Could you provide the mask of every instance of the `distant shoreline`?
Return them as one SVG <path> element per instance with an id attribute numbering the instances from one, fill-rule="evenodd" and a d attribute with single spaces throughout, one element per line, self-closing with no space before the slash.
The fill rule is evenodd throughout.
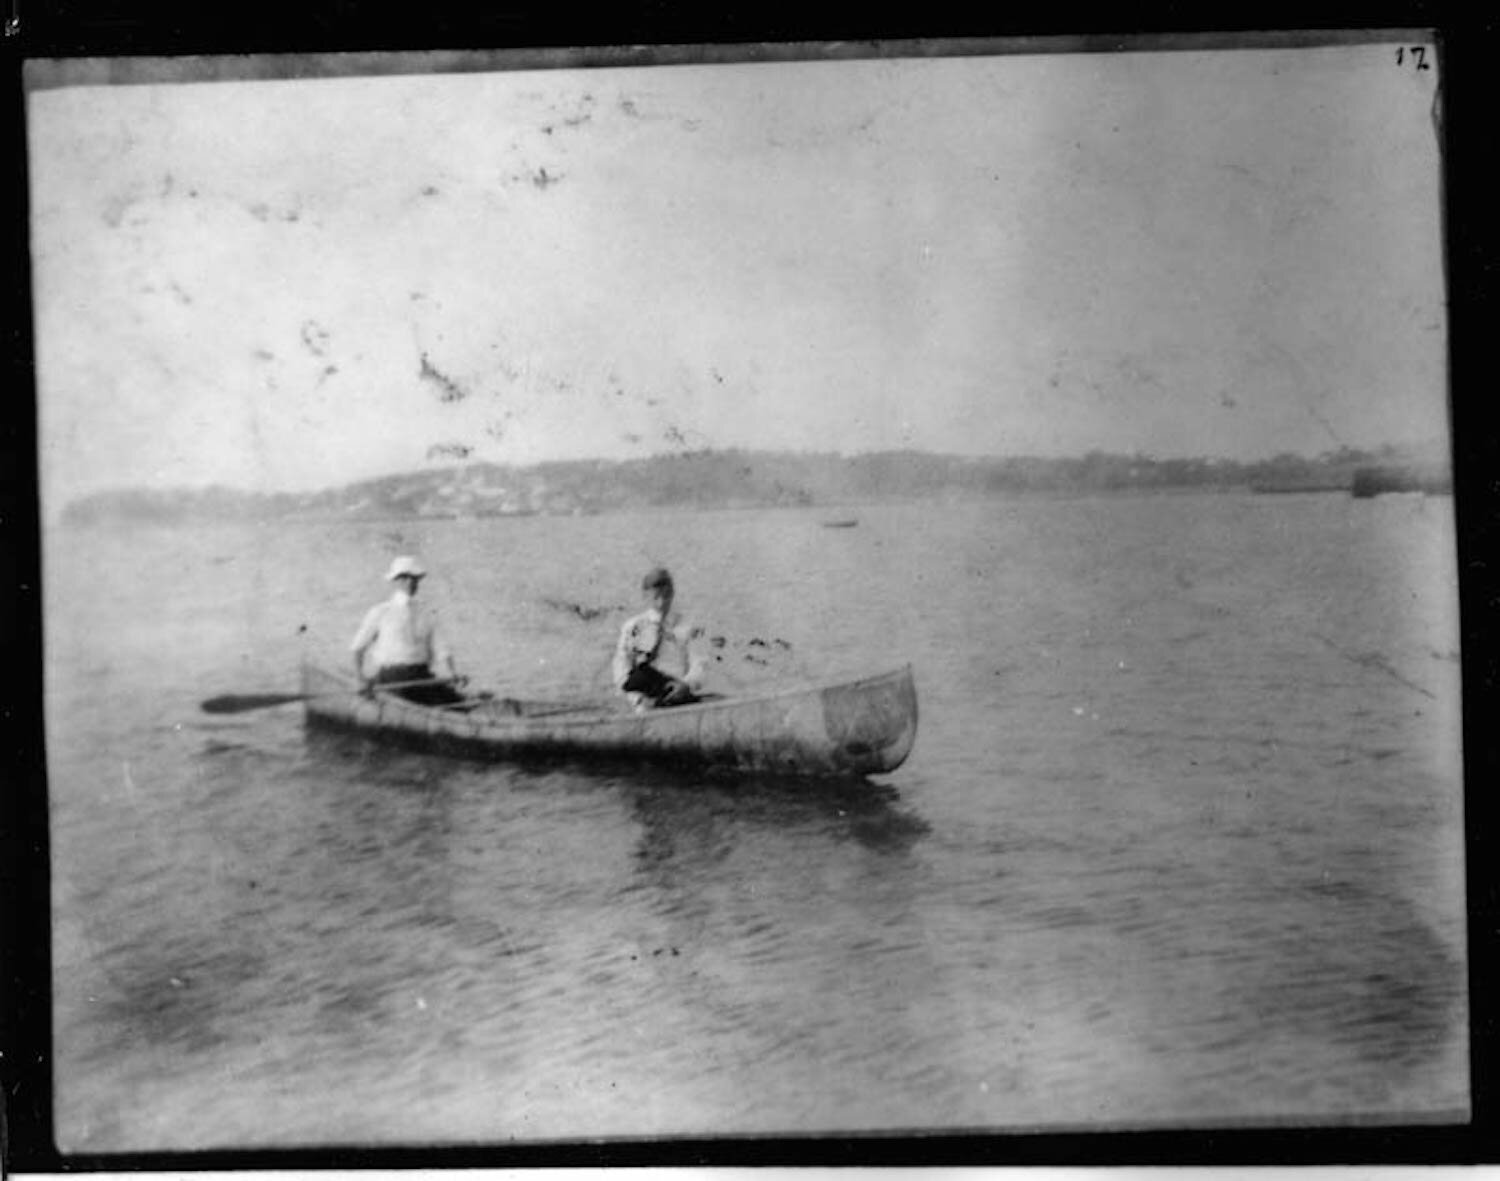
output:
<path id="1" fill-rule="evenodd" d="M 573 519 L 585 517 L 713 512 L 730 513 L 787 510 L 811 513 L 848 513 L 882 506 L 916 504 L 959 506 L 1001 501 L 1176 498 L 1188 496 L 1252 495 L 1259 496 L 1375 496 L 1375 492 L 1355 493 L 1346 485 L 1253 486 L 1243 485 L 1169 486 L 1114 489 L 1024 489 L 917 496 L 873 496 L 861 499 L 796 504 L 743 502 L 708 504 L 629 504 L 598 512 L 535 512 L 349 514 L 331 511 L 228 515 L 183 513 L 143 515 L 111 514 L 82 517 L 65 515 L 60 524 L 81 529 L 117 526 L 262 526 L 339 523 L 367 525 L 425 523 L 466 523 Z M 1445 495 L 1450 489 L 1393 487 L 1381 491 Z M 858 521 L 818 522 L 825 527 L 850 527 Z"/>
<path id="2" fill-rule="evenodd" d="M 592 516 L 629 510 L 769 508 L 824 508 L 893 501 L 963 500 L 997 496 L 1076 496 L 1248 491 L 1261 493 L 1326 492 L 1370 494 L 1407 489 L 1441 492 L 1452 488 L 1446 462 L 1387 448 L 1375 453 L 1344 449 L 1313 458 L 1284 454 L 1253 463 L 1207 458 L 1167 459 L 1096 452 L 1069 458 L 976 458 L 913 452 L 889 452 L 850 456 L 772 452 L 700 451 L 628 461 L 567 461 L 520 467 L 480 464 L 405 473 L 309 493 L 259 493 L 221 487 L 155 490 L 137 488 L 97 493 L 68 504 L 59 515 L 61 523 L 176 521 L 493 519 L 532 516 Z"/>

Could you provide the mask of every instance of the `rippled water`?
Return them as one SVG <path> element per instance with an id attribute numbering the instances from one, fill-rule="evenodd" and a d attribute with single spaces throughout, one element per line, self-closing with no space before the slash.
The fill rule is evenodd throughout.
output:
<path id="1" fill-rule="evenodd" d="M 1196 495 L 791 510 L 231 529 L 54 530 L 45 538 L 47 698 L 52 833 L 57 1121 L 65 1152 L 353 1144 L 487 1143 L 617 1136 L 1444 1120 L 1469 1107 L 1456 610 L 1451 505 L 1446 499 Z M 683 606 L 726 642 L 713 674 L 723 691 L 915 664 L 922 719 L 912 759 L 876 784 L 820 785 L 447 761 L 304 731 L 297 706 L 219 718 L 197 708 L 214 693 L 292 690 L 302 652 L 337 665 L 392 553 L 419 551 L 464 669 L 482 686 L 537 695 L 604 686 L 612 637 L 648 564 L 672 566 Z"/>

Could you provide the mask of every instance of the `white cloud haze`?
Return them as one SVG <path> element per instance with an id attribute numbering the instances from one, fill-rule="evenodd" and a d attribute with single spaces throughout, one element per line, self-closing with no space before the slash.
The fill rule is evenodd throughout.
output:
<path id="1" fill-rule="evenodd" d="M 1304 49 L 786 62 L 56 88 L 28 94 L 39 409 L 44 502 L 124 485 L 311 489 L 462 456 L 503 462 L 632 455 L 703 446 L 852 451 L 902 447 L 977 454 L 1068 454 L 1091 449 L 1237 457 L 1430 440 L 1446 432 L 1446 340 L 1432 72 L 1401 68 L 1386 45 Z"/>

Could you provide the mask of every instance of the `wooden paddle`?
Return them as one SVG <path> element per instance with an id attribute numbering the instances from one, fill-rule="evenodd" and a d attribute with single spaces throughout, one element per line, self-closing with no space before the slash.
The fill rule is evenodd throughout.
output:
<path id="1" fill-rule="evenodd" d="M 290 703 L 346 694 L 353 690 L 338 690 L 321 693 L 237 694 L 222 695 L 202 701 L 200 708 L 205 712 L 213 714 L 227 714 L 238 713 Z M 375 690 L 383 692 L 414 687 L 454 683 L 444 679 L 431 678 L 404 682 L 393 682 L 374 686 Z"/>

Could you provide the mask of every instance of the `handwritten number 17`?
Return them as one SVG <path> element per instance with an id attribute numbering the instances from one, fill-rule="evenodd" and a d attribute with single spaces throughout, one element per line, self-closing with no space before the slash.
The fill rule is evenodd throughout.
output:
<path id="1" fill-rule="evenodd" d="M 1404 64 L 1409 56 L 1416 70 L 1421 71 L 1431 69 L 1427 59 L 1426 46 L 1399 47 L 1396 51 L 1396 60 L 1398 65 Z"/>

